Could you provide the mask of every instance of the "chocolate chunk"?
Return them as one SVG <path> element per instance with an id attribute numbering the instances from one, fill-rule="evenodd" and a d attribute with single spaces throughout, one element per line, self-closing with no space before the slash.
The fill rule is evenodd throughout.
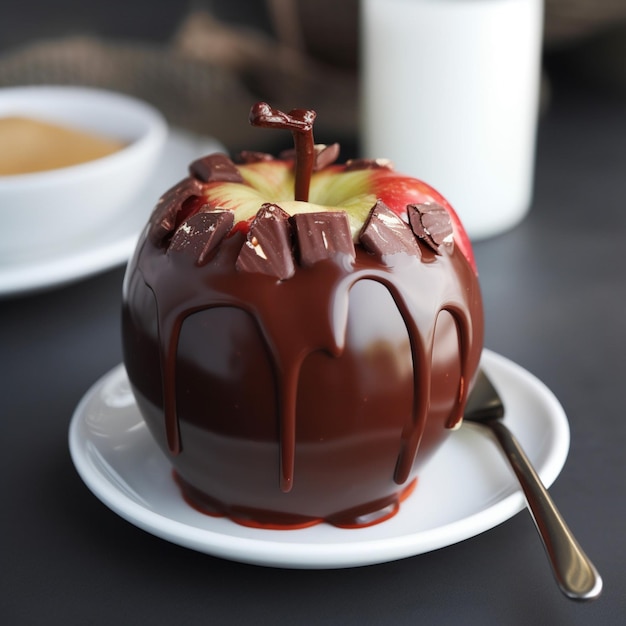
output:
<path id="1" fill-rule="evenodd" d="M 202 186 L 196 179 L 186 178 L 167 191 L 160 199 L 155 208 L 150 219 L 150 239 L 157 245 L 170 233 L 176 229 L 191 213 L 195 209 L 204 201 L 201 190 Z"/>
<path id="2" fill-rule="evenodd" d="M 354 171 L 366 169 L 386 169 L 393 170 L 394 167 L 392 162 L 388 159 L 369 159 L 359 158 L 357 159 L 351 159 L 346 162 L 345 169 L 347 171 Z"/>
<path id="3" fill-rule="evenodd" d="M 280 151 L 278 157 L 282 160 L 295 160 L 296 156 L 296 152 L 295 148 L 290 148 Z"/>
<path id="4" fill-rule="evenodd" d="M 196 260 L 196 264 L 200 266 L 208 262 L 221 241 L 232 229 L 234 221 L 234 214 L 229 211 L 217 211 L 213 212 L 201 212 L 194 215 L 181 224 L 172 237 L 169 248 L 169 252 L 184 252 L 193 256 Z"/>
<path id="5" fill-rule="evenodd" d="M 327 146 L 322 144 L 320 144 L 315 146 L 316 154 L 314 165 L 314 171 L 319 171 L 330 165 L 336 161 L 339 155 L 340 150 L 340 146 L 337 142 Z"/>
<path id="6" fill-rule="evenodd" d="M 265 152 L 244 150 L 239 153 L 237 160 L 241 163 L 245 164 L 252 163 L 274 160 L 274 156 L 271 154 Z"/>
<path id="7" fill-rule="evenodd" d="M 233 182 L 240 183 L 244 182 L 242 177 L 239 171 L 233 162 L 227 155 L 220 153 L 214 153 L 197 160 L 193 161 L 189 167 L 190 174 L 197 179 L 204 183 L 221 182 Z"/>
<path id="8" fill-rule="evenodd" d="M 292 249 L 291 226 L 289 222 L 289 215 L 276 204 L 263 204 L 251 224 L 246 241 L 243 245 L 236 261 L 236 268 L 241 271 L 261 273 L 284 280 L 289 278 L 295 273 L 295 266 Z"/>
<path id="9" fill-rule="evenodd" d="M 314 145 L 315 155 L 313 171 L 317 171 L 321 170 L 335 162 L 339 155 L 340 150 L 340 146 L 337 142 L 328 146 L 324 144 L 318 144 Z M 295 160 L 296 156 L 296 151 L 294 147 L 280 152 L 279 158 L 287 160 Z"/>
<path id="10" fill-rule="evenodd" d="M 356 255 L 348 218 L 344 211 L 332 212 L 300 213 L 294 215 L 292 219 L 295 225 L 299 251 L 300 263 L 304 266 L 311 266 L 321 260 L 347 257 L 353 262 Z"/>
<path id="11" fill-rule="evenodd" d="M 426 203 L 422 204 L 413 204 L 407 205 L 408 218 L 412 229 L 416 236 L 433 250 L 438 253 L 441 245 L 453 243 L 453 230 L 450 215 L 444 207 L 436 203 Z"/>
<path id="12" fill-rule="evenodd" d="M 386 205 L 382 201 L 378 200 L 372 209 L 367 220 L 364 225 L 359 236 L 359 240 L 366 250 L 380 258 L 402 253 L 421 258 L 421 251 L 411 227 L 405 222 Z"/>

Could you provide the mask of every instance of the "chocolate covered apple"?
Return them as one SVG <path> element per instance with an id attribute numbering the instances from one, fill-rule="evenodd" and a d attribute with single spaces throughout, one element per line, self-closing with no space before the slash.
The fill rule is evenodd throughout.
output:
<path id="1" fill-rule="evenodd" d="M 313 111 L 296 110 L 286 114 L 261 103 L 251 108 L 252 125 L 291 130 L 296 149 L 278 157 L 245 152 L 237 164 L 221 153 L 192 162 L 189 176 L 165 193 L 154 210 L 127 270 L 124 288 L 123 337 L 125 366 L 137 403 L 153 436 L 170 459 L 183 496 L 199 510 L 249 525 L 274 528 L 296 528 L 324 521 L 347 528 L 368 525 L 391 517 L 416 484 L 418 470 L 460 422 L 482 349 L 483 321 L 481 297 L 470 244 L 453 210 L 439 193 L 421 181 L 397 173 L 386 160 L 354 160 L 337 165 L 338 147 L 313 145 Z"/>

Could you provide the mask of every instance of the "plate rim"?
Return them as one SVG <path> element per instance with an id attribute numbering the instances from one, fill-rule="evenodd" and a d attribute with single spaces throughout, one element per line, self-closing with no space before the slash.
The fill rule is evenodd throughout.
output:
<path id="1" fill-rule="evenodd" d="M 178 545 L 221 558 L 250 564 L 274 567 L 305 569 L 330 569 L 365 566 L 416 556 L 461 542 L 483 533 L 503 523 L 525 508 L 526 503 L 521 489 L 517 489 L 491 505 L 472 514 L 436 527 L 396 536 L 360 540 L 343 543 L 339 554 L 336 543 L 299 541 L 281 541 L 275 533 L 289 532 L 293 538 L 300 530 L 280 531 L 257 529 L 258 538 L 227 535 L 217 530 L 192 526 L 158 511 L 143 506 L 119 490 L 103 474 L 92 472 L 86 450 L 86 442 L 80 435 L 85 409 L 104 384 L 115 376 L 125 375 L 124 364 L 118 364 L 94 383 L 80 400 L 71 418 L 68 440 L 72 461 L 80 477 L 92 493 L 115 513 L 130 523 L 155 536 Z M 511 360 L 485 348 L 482 355 L 481 364 L 491 375 L 503 370 L 530 385 L 546 404 L 555 433 L 548 458 L 538 472 L 547 489 L 554 482 L 565 465 L 570 445 L 570 428 L 564 409 L 552 391 L 537 377 Z M 359 533 L 361 529 L 332 529 L 340 532 Z M 234 523 L 219 517 L 219 522 Z"/>

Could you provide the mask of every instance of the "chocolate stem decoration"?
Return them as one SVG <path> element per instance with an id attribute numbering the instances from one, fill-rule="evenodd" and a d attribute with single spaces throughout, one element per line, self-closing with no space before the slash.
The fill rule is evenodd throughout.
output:
<path id="1" fill-rule="evenodd" d="M 251 125 L 259 127 L 286 129 L 292 132 L 296 152 L 295 173 L 295 200 L 304 202 L 308 201 L 310 182 L 315 160 L 315 152 L 313 134 L 313 125 L 316 115 L 315 111 L 303 109 L 293 109 L 287 114 L 263 102 L 254 104 L 250 111 L 249 120 Z"/>

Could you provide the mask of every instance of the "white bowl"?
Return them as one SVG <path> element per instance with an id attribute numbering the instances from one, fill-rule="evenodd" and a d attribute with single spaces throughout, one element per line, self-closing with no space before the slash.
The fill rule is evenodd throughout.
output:
<path id="1" fill-rule="evenodd" d="M 76 165 L 34 173 L 0 176 L 0 260 L 44 256 L 51 251 L 78 245 L 82 239 L 111 224 L 139 191 L 154 167 L 167 138 L 167 125 L 162 115 L 153 107 L 132 97 L 112 92 L 88 88 L 63 86 L 31 86 L 0 89 L 0 117 L 13 116 L 30 117 L 121 140 L 126 146 L 107 156 Z"/>

